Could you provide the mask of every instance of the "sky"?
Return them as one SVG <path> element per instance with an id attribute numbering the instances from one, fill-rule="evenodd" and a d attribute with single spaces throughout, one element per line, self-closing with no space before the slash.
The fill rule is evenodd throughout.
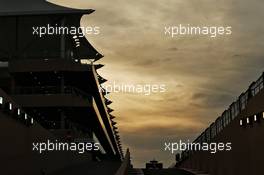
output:
<path id="1" fill-rule="evenodd" d="M 264 25 L 263 21 L 264 15 L 264 0 L 258 0 L 165 0 L 138 0 L 134 1 L 124 0 L 53 0 L 52 2 L 69 7 L 96 10 L 93 14 L 81 17 L 81 26 L 100 26 L 100 35 L 87 35 L 88 39 L 97 50 L 106 56 L 98 62 L 105 65 L 98 73 L 108 80 L 107 85 L 115 82 L 121 84 L 166 84 L 166 92 L 147 95 L 132 93 L 112 93 L 107 96 L 114 102 L 110 105 L 114 110 L 124 149 L 129 148 L 132 155 L 132 162 L 135 167 L 144 167 L 145 162 L 155 159 L 164 163 L 166 168 L 174 162 L 174 156 L 164 150 L 164 142 L 177 142 L 181 140 L 193 140 L 215 120 L 251 83 L 259 77 L 263 70 L 264 64 Z M 176 26 L 180 24 L 198 26 L 232 26 L 232 34 L 213 38 L 206 36 L 181 36 L 170 38 L 164 34 L 164 26 Z"/>

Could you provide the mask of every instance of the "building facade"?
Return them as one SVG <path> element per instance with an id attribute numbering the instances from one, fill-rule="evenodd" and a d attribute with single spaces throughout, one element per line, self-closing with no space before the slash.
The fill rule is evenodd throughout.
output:
<path id="1" fill-rule="evenodd" d="M 108 106 L 113 103 L 104 96 L 108 93 L 100 85 L 106 81 L 96 71 L 104 66 L 95 62 L 104 57 L 85 38 L 85 33 L 80 26 L 80 20 L 83 15 L 88 15 L 95 11 L 91 9 L 79 10 L 58 6 L 42 0 L 11 0 L 0 3 L 0 37 L 1 41 L 0 48 L 0 88 L 1 120 L 2 140 L 7 140 L 6 144 L 2 145 L 3 151 L 1 155 L 7 159 L 6 166 L 9 173 L 19 171 L 23 172 L 23 165 L 16 170 L 9 166 L 21 162 L 34 163 L 36 170 L 24 169 L 25 174 L 33 174 L 44 168 L 48 171 L 56 170 L 56 166 L 51 165 L 38 155 L 32 154 L 32 142 L 41 142 L 49 139 L 54 141 L 73 142 L 84 142 L 99 143 L 101 149 L 89 152 L 86 156 L 80 155 L 76 160 L 75 153 L 57 153 L 46 154 L 47 159 L 55 156 L 58 163 L 57 170 L 70 162 L 85 160 L 97 161 L 108 160 L 120 161 L 124 159 L 120 138 L 114 117 L 110 112 L 114 111 Z M 16 158 L 12 157 L 12 150 L 21 156 Z M 9 126 L 9 131 L 6 131 L 6 126 Z M 14 146 L 21 143 L 19 147 Z"/>

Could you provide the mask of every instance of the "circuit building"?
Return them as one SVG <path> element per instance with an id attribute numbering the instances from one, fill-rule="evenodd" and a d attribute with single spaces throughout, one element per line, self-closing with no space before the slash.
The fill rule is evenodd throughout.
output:
<path id="1" fill-rule="evenodd" d="M 51 172 L 75 162 L 86 161 L 98 161 L 111 160 L 114 165 L 108 170 L 119 167 L 121 162 L 124 158 L 118 130 L 114 117 L 111 113 L 113 111 L 109 106 L 112 102 L 104 96 L 107 94 L 101 85 L 107 80 L 100 76 L 96 71 L 104 66 L 95 62 L 103 57 L 88 41 L 85 37 L 80 37 L 76 34 L 69 33 L 39 36 L 33 34 L 33 27 L 44 26 L 58 26 L 79 28 L 81 16 L 93 13 L 93 9 L 83 9 L 83 10 L 68 8 L 56 5 L 43 0 L 9 0 L 0 2 L 0 97 L 0 128 L 1 148 L 0 157 L 5 159 L 3 174 L 15 174 L 19 171 L 23 174 L 36 174 L 42 171 Z M 100 142 L 100 150 L 80 156 L 73 153 L 48 153 L 44 158 L 31 152 L 31 142 L 44 141 L 48 139 L 53 139 L 70 142 Z M 24 168 L 27 164 L 32 168 Z M 80 60 L 86 60 L 85 64 Z M 19 155 L 15 159 L 14 155 Z"/>

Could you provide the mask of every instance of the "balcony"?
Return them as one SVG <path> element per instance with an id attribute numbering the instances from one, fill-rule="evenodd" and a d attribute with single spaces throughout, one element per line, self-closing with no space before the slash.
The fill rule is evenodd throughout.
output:
<path id="1" fill-rule="evenodd" d="M 23 105 L 23 107 L 92 107 L 93 105 L 93 98 L 91 95 L 87 94 L 76 88 L 72 87 L 66 87 L 62 88 L 53 86 L 46 86 L 44 87 L 20 87 L 15 89 L 15 95 L 13 95 L 14 99 L 19 103 Z"/>
<path id="2" fill-rule="evenodd" d="M 86 64 L 81 64 L 78 60 L 70 59 L 54 59 L 46 58 L 44 59 L 13 59 L 9 61 L 9 71 L 12 73 L 31 72 L 44 72 L 63 71 L 91 71 L 91 66 Z"/>

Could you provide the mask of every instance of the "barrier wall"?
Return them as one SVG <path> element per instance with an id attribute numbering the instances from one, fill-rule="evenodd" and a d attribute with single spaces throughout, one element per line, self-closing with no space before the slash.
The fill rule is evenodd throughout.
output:
<path id="1" fill-rule="evenodd" d="M 250 124 L 248 123 L 244 126 L 240 126 L 240 120 L 252 116 L 256 114 L 263 113 L 264 109 L 264 90 L 250 100 L 246 108 L 224 129 L 211 142 L 232 142 L 232 150 L 228 151 L 218 152 L 214 154 L 207 152 L 202 151 L 196 152 L 192 154 L 185 160 L 178 165 L 181 168 L 185 168 L 194 170 L 199 171 L 203 171 L 207 172 L 211 175 L 254 175 L 263 174 L 263 169 L 262 165 L 264 161 L 264 141 L 263 137 L 264 131 L 264 120 L 263 115 L 259 121 L 254 121 Z"/>
<path id="2" fill-rule="evenodd" d="M 56 139 L 52 133 L 45 129 L 35 122 L 31 123 L 30 116 L 26 116 L 27 120 L 25 118 L 25 114 L 21 108 L 6 94 L 0 89 L 0 106 L 0 150 L 1 174 L 8 175 L 16 175 L 21 174 L 30 175 L 47 174 L 69 166 L 73 166 L 80 163 L 84 162 L 88 162 L 92 160 L 92 156 L 90 153 L 78 154 L 77 152 L 67 151 L 59 151 L 47 152 L 40 155 L 37 151 L 33 151 L 33 143 L 40 142 L 44 142 L 46 143 L 48 139 L 55 141 Z M 20 115 L 17 115 L 17 109 L 20 109 Z M 9 104 L 12 104 L 10 109 Z"/>
<path id="3" fill-rule="evenodd" d="M 1 147 L 0 151 L 1 167 L 1 174 L 15 175 L 18 174 L 34 175 L 41 174 L 42 171 L 49 173 L 63 168 L 68 166 L 72 166 L 79 163 L 92 160 L 91 154 L 86 153 L 82 154 L 66 151 L 59 152 L 59 151 L 48 152 L 40 154 L 36 151 L 32 151 L 33 147 L 33 142 L 47 142 L 47 139 L 55 139 L 51 133 L 44 129 L 35 123 L 32 127 L 28 127 L 18 122 L 13 119 L 8 117 L 2 113 L 0 113 L 0 133 Z"/>

